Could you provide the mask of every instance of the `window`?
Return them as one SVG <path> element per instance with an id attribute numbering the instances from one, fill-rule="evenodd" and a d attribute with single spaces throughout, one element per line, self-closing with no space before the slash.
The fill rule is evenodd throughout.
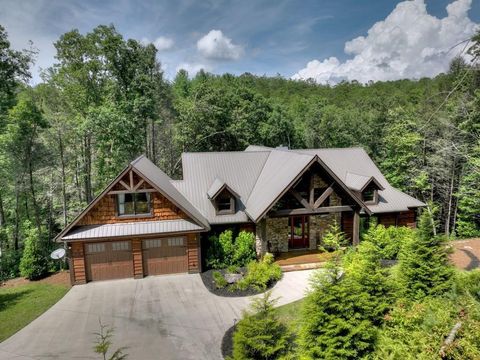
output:
<path id="1" fill-rule="evenodd" d="M 362 196 L 363 201 L 364 201 L 367 203 L 372 203 L 376 204 L 377 202 L 378 194 L 376 189 L 368 188 L 367 189 L 363 191 Z"/>
<path id="2" fill-rule="evenodd" d="M 115 251 L 128 251 L 130 248 L 129 244 L 130 245 L 129 241 L 122 241 L 118 242 L 113 242 L 112 245 L 112 250 Z"/>
<path id="3" fill-rule="evenodd" d="M 231 214 L 235 213 L 235 198 L 228 192 L 223 192 L 215 199 L 215 203 L 217 214 Z"/>
<path id="4" fill-rule="evenodd" d="M 144 192 L 139 192 L 137 193 L 126 193 L 118 194 L 117 199 L 117 208 L 119 216 L 130 215 L 141 215 L 150 214 L 150 193 Z"/>
<path id="5" fill-rule="evenodd" d="M 174 237 L 172 238 L 168 238 L 168 246 L 184 246 L 184 238 L 182 237 Z"/>
<path id="6" fill-rule="evenodd" d="M 93 244 L 88 244 L 87 248 L 87 252 L 90 253 L 95 253 L 104 252 L 105 250 L 105 243 L 95 243 Z"/>
<path id="7" fill-rule="evenodd" d="M 161 247 L 161 239 L 150 239 L 148 240 L 144 240 L 144 248 L 146 249 L 157 248 Z"/>

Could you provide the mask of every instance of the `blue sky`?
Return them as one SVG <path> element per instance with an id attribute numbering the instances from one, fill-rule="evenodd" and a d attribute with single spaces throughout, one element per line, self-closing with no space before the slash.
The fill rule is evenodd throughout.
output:
<path id="1" fill-rule="evenodd" d="M 0 24 L 6 27 L 14 48 L 28 47 L 28 40 L 32 40 L 40 52 L 33 78 L 38 81 L 39 68 L 49 67 L 54 61 L 55 52 L 52 43 L 64 32 L 77 28 L 83 33 L 100 24 L 113 24 L 124 37 L 153 42 L 158 39 L 159 57 L 168 78 L 172 78 L 180 66 L 194 71 L 201 67 L 216 73 L 228 72 L 238 74 L 245 72 L 301 78 L 311 77 L 320 82 L 334 82 L 342 79 L 366 81 L 410 77 L 432 76 L 444 69 L 451 54 L 444 50 L 457 41 L 469 36 L 480 22 L 480 0 L 431 0 L 399 1 L 379 0 L 227 1 L 129 1 L 0 0 Z M 411 57 L 418 52 L 423 53 L 421 63 Z M 369 30 L 381 21 L 374 32 L 369 37 Z M 349 54 L 344 51 L 350 41 Z M 365 40 L 350 42 L 362 36 Z M 450 12 L 445 8 L 452 3 Z M 388 67 L 388 71 L 378 70 Z M 406 54 L 403 58 L 398 52 Z M 357 56 L 357 60 L 349 62 Z"/>

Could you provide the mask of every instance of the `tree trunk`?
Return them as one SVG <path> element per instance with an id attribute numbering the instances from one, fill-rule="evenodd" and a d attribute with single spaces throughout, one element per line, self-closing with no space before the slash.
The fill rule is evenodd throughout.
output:
<path id="1" fill-rule="evenodd" d="M 64 228 L 67 224 L 67 206 L 66 185 L 66 176 L 65 167 L 64 150 L 62 138 L 59 132 L 58 136 L 59 140 L 59 146 L 61 165 L 62 187 L 62 191 L 63 213 L 63 222 Z"/>
<path id="2" fill-rule="evenodd" d="M 455 160 L 454 160 L 452 168 L 452 172 L 449 190 L 448 201 L 447 209 L 447 213 L 445 221 L 445 234 L 448 238 L 450 235 L 450 230 L 451 214 L 453 197 L 453 193 L 455 174 Z"/>
<path id="3" fill-rule="evenodd" d="M 0 229 L 6 226 L 6 221 L 4 209 L 3 200 L 1 190 L 0 193 Z"/>
<path id="4" fill-rule="evenodd" d="M 19 248 L 19 205 L 20 207 L 19 200 L 19 186 L 18 181 L 16 181 L 15 188 L 15 215 L 14 232 L 13 236 L 14 244 L 14 250 L 18 250 Z"/>
<path id="5" fill-rule="evenodd" d="M 35 188 L 34 190 L 33 169 L 32 158 L 31 153 L 27 156 L 29 156 L 28 160 L 29 182 L 30 191 L 32 198 L 32 204 L 34 209 L 34 213 L 36 226 L 39 232 L 41 231 L 41 226 L 40 213 L 38 207 L 38 205 L 36 199 Z"/>
<path id="6" fill-rule="evenodd" d="M 92 199 L 92 193 L 91 170 L 91 164 L 92 160 L 91 155 L 91 140 L 89 135 L 84 135 L 84 142 L 83 146 L 84 146 L 83 152 L 84 156 L 84 188 L 86 200 L 87 203 L 90 203 Z"/>

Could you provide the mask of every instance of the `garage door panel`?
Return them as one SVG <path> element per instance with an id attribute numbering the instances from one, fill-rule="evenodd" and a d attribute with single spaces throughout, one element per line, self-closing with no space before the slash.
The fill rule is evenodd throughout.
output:
<path id="1" fill-rule="evenodd" d="M 152 240 L 144 240 L 143 247 L 143 258 L 145 275 L 156 275 L 177 273 L 186 272 L 188 271 L 186 239 L 182 238 L 167 238 Z"/>
<path id="2" fill-rule="evenodd" d="M 132 254 L 130 241 L 121 241 L 123 242 L 101 243 L 86 244 L 86 257 L 87 277 L 89 281 L 119 279 L 133 277 L 133 254 Z"/>

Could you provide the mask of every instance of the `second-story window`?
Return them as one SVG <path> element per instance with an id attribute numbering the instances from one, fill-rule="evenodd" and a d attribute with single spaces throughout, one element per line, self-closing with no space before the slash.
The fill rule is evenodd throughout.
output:
<path id="1" fill-rule="evenodd" d="M 117 195 L 117 210 L 119 216 L 134 215 L 150 215 L 151 211 L 150 193 L 144 192 L 140 192 L 136 193 L 123 193 Z"/>

